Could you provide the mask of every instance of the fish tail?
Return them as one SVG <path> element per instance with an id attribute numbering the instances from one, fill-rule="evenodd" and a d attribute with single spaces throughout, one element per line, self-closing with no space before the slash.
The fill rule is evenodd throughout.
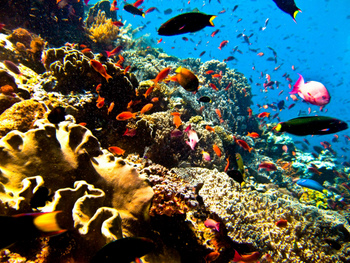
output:
<path id="1" fill-rule="evenodd" d="M 52 211 L 54 212 L 43 213 L 35 216 L 33 223 L 37 229 L 41 232 L 42 232 L 42 236 L 50 236 L 59 234 L 65 232 L 66 230 L 60 228 L 56 217 L 58 213 L 61 213 L 61 211 Z"/>
<path id="2" fill-rule="evenodd" d="M 278 132 L 280 132 L 281 128 L 282 130 L 282 125 L 280 123 L 274 127 L 274 131 L 275 130 Z"/>
<path id="3" fill-rule="evenodd" d="M 112 75 L 106 74 L 105 78 L 108 83 L 110 81 L 108 80 L 114 77 L 110 76 Z"/>
<path id="4" fill-rule="evenodd" d="M 210 25 L 214 27 L 213 20 L 218 16 L 214 16 L 214 15 L 210 17 L 209 21 Z"/>
<path id="5" fill-rule="evenodd" d="M 232 260 L 232 261 L 237 262 L 242 260 L 242 258 L 239 253 L 235 250 L 235 254 L 233 259 Z"/>
<path id="6" fill-rule="evenodd" d="M 290 93 L 289 91 L 290 94 L 295 94 L 299 92 L 301 86 L 304 85 L 304 80 L 301 74 L 298 73 L 299 77 L 299 78 L 295 84 L 294 84 L 293 89 Z"/>
<path id="7" fill-rule="evenodd" d="M 142 17 L 145 18 L 145 14 L 143 12 Z"/>

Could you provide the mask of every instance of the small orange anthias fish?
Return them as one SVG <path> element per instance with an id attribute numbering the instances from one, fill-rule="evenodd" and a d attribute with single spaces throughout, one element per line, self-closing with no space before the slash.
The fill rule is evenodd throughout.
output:
<path id="1" fill-rule="evenodd" d="M 109 151 L 115 155 L 123 155 L 125 152 L 126 151 L 116 146 L 112 146 L 108 148 Z"/>
<path id="2" fill-rule="evenodd" d="M 248 143 L 243 140 L 237 139 L 235 139 L 236 143 L 245 150 L 248 150 L 250 154 L 250 152 L 254 149 L 248 145 Z"/>
<path id="3" fill-rule="evenodd" d="M 99 109 L 103 107 L 105 102 L 105 98 L 104 98 L 100 96 L 98 96 L 98 98 L 96 102 L 97 102 L 96 105 L 98 109 L 99 107 Z"/>
<path id="4" fill-rule="evenodd" d="M 109 115 L 110 111 L 111 113 L 113 109 L 115 104 L 114 102 L 111 102 L 109 106 L 107 111 L 107 115 Z"/>
<path id="5" fill-rule="evenodd" d="M 229 157 L 226 158 L 227 163 L 224 169 L 224 172 L 227 172 L 229 168 L 230 164 L 229 159 Z"/>
<path id="6" fill-rule="evenodd" d="M 112 79 L 112 76 L 111 76 L 107 73 L 105 68 L 104 67 L 100 62 L 93 59 L 91 59 L 90 62 L 91 66 L 95 69 L 94 70 L 101 74 L 101 76 L 102 76 L 106 79 L 107 83 L 111 77 Z"/>
<path id="7" fill-rule="evenodd" d="M 215 132 L 215 128 L 212 127 L 208 125 L 206 125 L 205 128 L 207 130 L 210 132 Z"/>
<path id="8" fill-rule="evenodd" d="M 255 132 L 250 132 L 252 133 L 248 132 L 247 136 L 248 136 L 252 138 L 259 138 L 259 134 Z"/>
<path id="9" fill-rule="evenodd" d="M 218 233 L 220 230 L 220 222 L 218 222 L 212 219 L 207 219 L 204 223 L 205 227 L 210 228 L 217 231 Z"/>
<path id="10" fill-rule="evenodd" d="M 281 220 L 279 220 L 274 224 L 278 227 L 287 227 L 288 221 L 284 219 L 279 219 Z"/>
<path id="11" fill-rule="evenodd" d="M 145 93 L 143 94 L 146 99 L 154 89 L 156 87 L 154 85 L 150 87 L 149 87 Z"/>
<path id="12" fill-rule="evenodd" d="M 259 116 L 256 117 L 260 118 L 269 117 L 270 115 L 271 114 L 267 112 L 263 112 L 257 115 Z"/>
<path id="13" fill-rule="evenodd" d="M 156 85 L 167 77 L 171 69 L 171 67 L 168 67 L 164 69 L 159 72 L 155 79 L 152 80 L 154 83 Z"/>
<path id="14" fill-rule="evenodd" d="M 133 113 L 129 111 L 124 111 L 126 112 L 123 112 L 118 115 L 117 115 L 116 119 L 121 121 L 126 120 L 133 118 L 136 118 L 136 114 L 138 113 Z"/>
<path id="15" fill-rule="evenodd" d="M 143 107 L 140 112 L 140 114 L 143 114 L 149 111 L 153 106 L 153 104 L 151 103 L 149 103 L 144 106 Z"/>
<path id="16" fill-rule="evenodd" d="M 176 112 L 172 112 L 171 114 L 173 117 L 173 123 L 176 127 L 177 129 L 180 125 L 181 127 L 182 122 L 180 117 L 181 115 L 180 113 Z"/>
<path id="17" fill-rule="evenodd" d="M 257 251 L 247 255 L 241 255 L 236 251 L 235 250 L 235 255 L 233 259 L 231 260 L 234 262 L 244 262 L 248 263 L 255 262 L 260 258 L 260 253 Z"/>
<path id="18" fill-rule="evenodd" d="M 214 153 L 215 152 L 218 157 L 221 157 L 222 155 L 220 148 L 215 144 L 213 146 Z"/>

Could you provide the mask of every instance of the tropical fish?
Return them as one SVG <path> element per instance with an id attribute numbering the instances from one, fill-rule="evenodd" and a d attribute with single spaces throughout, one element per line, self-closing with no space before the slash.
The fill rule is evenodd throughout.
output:
<path id="1" fill-rule="evenodd" d="M 7 60 L 4 60 L 3 63 L 6 67 L 8 69 L 14 73 L 18 75 L 21 75 L 22 74 L 18 67 L 17 68 L 16 64 L 11 61 Z"/>
<path id="2" fill-rule="evenodd" d="M 288 14 L 291 15 L 291 16 L 295 22 L 296 22 L 295 18 L 299 11 L 301 12 L 301 11 L 296 5 L 294 1 L 295 0 L 272 0 L 275 2 L 279 9 Z"/>
<path id="3" fill-rule="evenodd" d="M 2 227 L 1 231 L 0 248 L 1 249 L 5 248 L 19 241 L 29 241 L 38 237 L 43 236 L 51 236 L 59 234 L 65 232 L 59 225 L 57 216 L 60 211 L 53 211 L 55 212 L 40 213 L 36 213 L 20 214 L 12 216 L 0 216 L 0 224 Z"/>
<path id="4" fill-rule="evenodd" d="M 276 171 L 277 169 L 276 165 L 274 163 L 268 162 L 263 162 L 259 164 L 258 169 L 258 170 L 263 169 L 267 170 L 268 171 Z"/>
<path id="5" fill-rule="evenodd" d="M 220 148 L 215 144 L 213 145 L 213 149 L 217 156 L 220 158 L 222 155 Z"/>
<path id="6" fill-rule="evenodd" d="M 348 124 L 342 121 L 335 118 L 323 116 L 313 116 L 309 117 L 300 117 L 292 119 L 286 122 L 281 122 L 273 128 L 278 132 L 287 132 L 292 134 L 301 136 L 304 135 L 321 135 L 335 133 L 344 130 L 348 128 Z"/>
<path id="7" fill-rule="evenodd" d="M 197 131 L 195 131 L 191 129 L 190 129 L 186 131 L 188 135 L 189 141 L 186 141 L 186 144 L 190 146 L 193 151 L 195 147 L 199 140 L 198 136 L 196 132 Z"/>
<path id="8" fill-rule="evenodd" d="M 145 1 L 143 0 L 137 0 L 133 5 L 133 6 L 138 7 Z"/>
<path id="9" fill-rule="evenodd" d="M 226 159 L 227 163 L 224 169 L 224 172 L 227 172 L 229 168 L 230 164 L 229 159 L 229 155 Z"/>
<path id="10" fill-rule="evenodd" d="M 205 129 L 210 132 L 215 132 L 215 128 L 212 127 L 208 125 L 207 126 L 206 124 Z"/>
<path id="11" fill-rule="evenodd" d="M 94 70 L 101 74 L 101 76 L 102 76 L 106 79 L 107 83 L 111 77 L 112 79 L 112 76 L 111 76 L 107 73 L 105 68 L 99 61 L 92 59 L 90 61 L 91 66 L 95 69 Z"/>
<path id="12" fill-rule="evenodd" d="M 65 121 L 65 114 L 66 116 L 65 108 L 61 106 L 56 106 L 58 107 L 53 108 L 48 115 L 47 118 L 50 123 L 57 124 L 63 121 Z"/>
<path id="13" fill-rule="evenodd" d="M 228 176 L 237 182 L 241 184 L 243 181 L 244 183 L 244 178 L 241 172 L 237 170 L 230 170 L 226 172 Z"/>
<path id="14" fill-rule="evenodd" d="M 234 262 L 244 262 L 248 263 L 255 262 L 260 258 L 260 253 L 258 252 L 257 251 L 247 255 L 241 255 L 236 251 L 235 250 L 235 255 L 233 259 L 231 260 Z"/>
<path id="15" fill-rule="evenodd" d="M 325 188 L 322 185 L 315 181 L 311 179 L 300 179 L 295 183 L 297 184 L 303 187 L 304 187 L 324 193 Z"/>
<path id="16" fill-rule="evenodd" d="M 107 114 L 108 116 L 110 112 L 111 113 L 114 107 L 115 103 L 113 102 L 111 102 L 107 110 Z"/>
<path id="17" fill-rule="evenodd" d="M 259 114 L 256 116 L 259 118 L 269 117 L 270 115 L 271 114 L 267 112 L 263 112 Z"/>
<path id="18" fill-rule="evenodd" d="M 206 96 L 203 96 L 199 98 L 198 101 L 206 103 L 211 103 L 212 101 L 210 97 Z"/>
<path id="19" fill-rule="evenodd" d="M 235 140 L 238 145 L 244 149 L 249 151 L 249 153 L 254 149 L 248 145 L 248 143 L 243 140 L 237 139 Z"/>
<path id="20" fill-rule="evenodd" d="M 286 227 L 288 223 L 288 221 L 284 219 L 281 219 L 279 220 L 274 224 L 278 227 Z"/>
<path id="21" fill-rule="evenodd" d="M 221 51 L 223 47 L 227 45 L 229 41 L 227 40 L 225 40 L 221 42 L 218 48 L 219 48 Z"/>
<path id="22" fill-rule="evenodd" d="M 114 0 L 111 5 L 110 10 L 112 12 L 119 10 L 119 8 L 117 6 L 117 2 L 118 1 Z"/>
<path id="23" fill-rule="evenodd" d="M 96 103 L 97 108 L 99 108 L 99 109 L 103 107 L 105 102 L 105 98 L 104 98 L 99 95 L 97 100 Z"/>
<path id="24" fill-rule="evenodd" d="M 153 90 L 154 90 L 155 86 L 154 85 L 150 87 L 149 87 L 145 93 L 143 95 L 146 99 Z"/>
<path id="25" fill-rule="evenodd" d="M 122 121 L 127 120 L 132 118 L 136 118 L 136 114 L 138 113 L 133 113 L 129 111 L 124 111 L 126 112 L 123 112 L 118 115 L 117 115 L 116 119 Z"/>
<path id="26" fill-rule="evenodd" d="M 248 132 L 247 136 L 253 138 L 259 138 L 259 134 L 255 132 L 250 132 L 252 133 Z"/>
<path id="27" fill-rule="evenodd" d="M 212 219 L 206 219 L 206 221 L 204 223 L 205 227 L 213 229 L 217 231 L 218 233 L 220 230 L 220 222 L 218 222 Z"/>
<path id="28" fill-rule="evenodd" d="M 217 16 L 213 15 L 208 15 L 203 13 L 195 12 L 190 12 L 188 13 L 184 13 L 172 18 L 163 24 L 158 30 L 159 35 L 169 36 L 182 34 L 186 33 L 195 32 L 200 30 L 207 26 L 214 26 L 213 19 Z"/>
<path id="29" fill-rule="evenodd" d="M 186 90 L 192 92 L 194 92 L 198 90 L 199 82 L 198 78 L 189 70 L 180 66 L 180 67 L 176 69 L 176 81 Z"/>
<path id="30" fill-rule="evenodd" d="M 171 114 L 173 117 L 173 123 L 176 127 L 177 129 L 180 125 L 181 127 L 182 122 L 180 117 L 181 115 L 180 113 L 176 112 L 172 112 Z"/>
<path id="31" fill-rule="evenodd" d="M 35 191 L 35 192 L 31 199 L 30 198 L 30 203 L 31 207 L 36 209 L 39 207 L 43 207 L 45 206 L 47 201 L 51 201 L 53 196 L 53 194 L 50 195 L 50 191 L 48 188 L 41 186 Z"/>
<path id="32" fill-rule="evenodd" d="M 128 237 L 124 238 L 118 239 L 109 243 L 100 249 L 93 257 L 89 263 L 116 263 L 114 262 L 123 263 L 129 263 L 151 252 L 155 247 L 155 243 L 151 240 L 147 238 L 141 237 Z"/>
<path id="33" fill-rule="evenodd" d="M 311 104 L 319 106 L 323 106 L 329 103 L 331 98 L 326 88 L 322 83 L 314 81 L 310 81 L 306 83 L 305 84 L 303 77 L 299 74 L 298 73 L 299 77 L 298 81 L 294 84 L 293 89 L 290 93 L 291 94 L 296 94 L 296 93 L 305 101 L 310 103 Z"/>
<path id="34" fill-rule="evenodd" d="M 123 47 L 120 45 L 118 46 L 111 51 L 105 51 L 107 55 L 107 57 L 109 57 L 113 56 L 117 54 L 121 51 Z"/>
<path id="35" fill-rule="evenodd" d="M 126 128 L 126 130 L 123 135 L 123 136 L 127 136 L 132 137 L 136 135 L 136 129 L 131 128 L 133 129 Z"/>
<path id="36" fill-rule="evenodd" d="M 125 25 L 120 21 L 113 21 L 111 22 L 114 26 L 121 27 Z"/>
<path id="37" fill-rule="evenodd" d="M 166 67 L 168 68 L 165 68 L 159 72 L 155 79 L 151 80 L 153 81 L 156 86 L 157 84 L 157 83 L 165 79 L 168 75 L 171 69 L 171 67 Z"/>
<path id="38" fill-rule="evenodd" d="M 144 106 L 143 107 L 140 112 L 140 114 L 143 114 L 149 111 L 153 106 L 153 104 L 151 103 L 149 103 Z"/>
<path id="39" fill-rule="evenodd" d="M 235 154 L 235 155 L 238 168 L 238 170 L 241 174 L 243 176 L 243 180 L 244 179 L 246 175 L 245 174 L 244 165 L 242 156 L 238 153 Z"/>
<path id="40" fill-rule="evenodd" d="M 138 15 L 144 17 L 145 17 L 145 13 L 144 12 L 133 5 L 131 4 L 127 4 L 125 5 L 124 6 L 124 10 L 134 15 Z"/>
<path id="41" fill-rule="evenodd" d="M 115 155 L 123 155 L 125 152 L 125 150 L 124 150 L 119 147 L 115 146 L 112 146 L 108 148 L 109 151 Z"/>
<path id="42" fill-rule="evenodd" d="M 209 162 L 210 160 L 211 162 L 211 158 L 209 153 L 203 150 L 202 151 L 202 156 L 204 160 Z"/>

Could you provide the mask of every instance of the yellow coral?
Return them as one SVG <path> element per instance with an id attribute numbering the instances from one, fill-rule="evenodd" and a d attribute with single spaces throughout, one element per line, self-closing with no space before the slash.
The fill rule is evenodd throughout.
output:
<path id="1" fill-rule="evenodd" d="M 114 42 L 113 41 L 117 39 L 119 35 L 119 31 L 118 27 L 113 25 L 111 19 L 107 19 L 105 15 L 105 12 L 101 12 L 101 10 L 100 10 L 97 15 L 96 20 L 91 26 L 88 30 L 90 35 L 89 36 L 95 43 L 100 44 L 105 46 L 110 45 Z"/>
<path id="2" fill-rule="evenodd" d="M 300 201 L 307 204 L 316 206 L 318 208 L 327 209 L 328 206 L 327 201 L 327 196 L 324 194 L 314 190 L 308 189 L 306 189 L 306 193 L 305 191 L 300 198 Z"/>

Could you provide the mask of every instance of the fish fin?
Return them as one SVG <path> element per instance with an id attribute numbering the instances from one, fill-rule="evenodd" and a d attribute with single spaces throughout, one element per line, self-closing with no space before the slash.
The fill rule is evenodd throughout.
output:
<path id="1" fill-rule="evenodd" d="M 145 14 L 143 12 L 142 17 L 145 18 Z"/>
<path id="2" fill-rule="evenodd" d="M 280 132 L 281 128 L 282 128 L 282 124 L 280 123 L 278 124 L 273 128 L 278 132 Z"/>
<path id="3" fill-rule="evenodd" d="M 235 254 L 233 259 L 232 260 L 232 261 L 237 262 L 242 260 L 242 258 L 240 254 L 235 250 Z"/>
<path id="4" fill-rule="evenodd" d="M 182 67 L 180 66 L 175 70 L 176 71 L 174 72 L 179 74 L 181 71 Z"/>
<path id="5" fill-rule="evenodd" d="M 294 84 L 293 89 L 290 93 L 289 91 L 290 94 L 295 94 L 299 92 L 301 86 L 304 85 L 304 80 L 301 74 L 298 73 L 299 77 L 299 78 L 295 84 Z"/>
<path id="6" fill-rule="evenodd" d="M 213 21 L 217 16 L 213 16 L 215 15 L 211 16 L 211 18 L 209 20 L 210 25 L 213 26 L 214 26 Z"/>

